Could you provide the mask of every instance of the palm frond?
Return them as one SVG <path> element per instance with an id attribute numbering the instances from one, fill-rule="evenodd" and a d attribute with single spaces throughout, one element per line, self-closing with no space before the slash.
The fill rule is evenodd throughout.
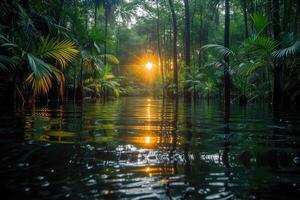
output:
<path id="1" fill-rule="evenodd" d="M 265 37 L 261 36 L 257 36 L 248 39 L 244 42 L 245 46 L 248 50 L 248 51 L 252 52 L 257 51 L 262 51 L 262 53 L 271 54 L 278 45 L 275 41 L 270 38 Z"/>
<path id="2" fill-rule="evenodd" d="M 101 51 L 99 46 L 95 41 L 93 44 L 99 54 L 101 53 Z"/>
<path id="3" fill-rule="evenodd" d="M 265 61 L 258 61 L 260 62 L 256 62 L 244 63 L 244 64 L 239 66 L 239 71 L 243 74 L 248 75 L 252 73 L 256 70 L 262 67 L 268 67 L 269 62 Z"/>
<path id="4" fill-rule="evenodd" d="M 282 45 L 280 46 L 285 48 L 290 46 L 294 44 L 295 42 L 295 38 L 294 33 L 288 33 L 286 34 L 285 34 L 281 40 L 280 44 Z"/>
<path id="5" fill-rule="evenodd" d="M 268 17 L 262 14 L 258 13 L 254 13 L 251 17 L 253 22 L 256 34 L 259 35 L 263 32 L 269 23 L 268 18 Z"/>
<path id="6" fill-rule="evenodd" d="M 27 78 L 26 81 L 27 82 L 31 85 L 33 90 L 37 93 L 47 93 L 51 87 L 53 78 L 52 73 L 51 73 L 54 67 L 52 67 L 48 64 L 44 62 L 44 61 L 33 55 L 28 53 L 27 56 L 29 66 L 32 72 Z"/>
<path id="7" fill-rule="evenodd" d="M 110 62 L 114 64 L 119 64 L 119 61 L 117 57 L 111 54 L 104 54 L 99 56 L 102 58 L 106 57 L 108 60 Z"/>
<path id="8" fill-rule="evenodd" d="M 203 46 L 202 45 L 201 50 L 207 50 L 212 49 L 214 50 L 223 56 L 235 55 L 234 54 L 234 52 L 227 48 L 221 45 L 215 44 L 208 44 Z"/>
<path id="9" fill-rule="evenodd" d="M 300 40 L 296 41 L 295 43 L 288 47 L 281 49 L 278 50 L 273 52 L 272 55 L 273 58 L 279 60 L 294 56 L 300 53 Z"/>
<path id="10" fill-rule="evenodd" d="M 19 5 L 18 4 L 18 8 L 19 18 L 18 23 L 24 33 L 24 36 L 28 38 L 28 39 L 32 39 L 29 37 L 37 35 L 39 33 L 36 28 L 32 19 L 31 18 L 23 8 Z"/>
<path id="11" fill-rule="evenodd" d="M 45 40 L 43 42 L 39 50 L 40 55 L 43 57 L 48 58 L 52 58 L 58 61 L 61 67 L 65 69 L 66 64 L 74 59 L 77 55 L 79 51 L 77 49 L 72 41 L 68 39 L 63 39 L 65 40 L 60 41 L 56 38 L 50 38 L 50 36 L 47 36 Z"/>
<path id="12" fill-rule="evenodd" d="M 5 55 L 0 55 L 0 69 L 2 70 L 9 71 L 10 68 L 15 68 L 15 67 L 19 62 L 19 58 L 20 57 L 16 56 L 9 57 Z"/>
<path id="13" fill-rule="evenodd" d="M 10 41 L 6 38 L 8 37 L 3 36 L 5 35 L 0 34 L 0 42 L 3 43 L 1 42 L 6 43 Z"/>

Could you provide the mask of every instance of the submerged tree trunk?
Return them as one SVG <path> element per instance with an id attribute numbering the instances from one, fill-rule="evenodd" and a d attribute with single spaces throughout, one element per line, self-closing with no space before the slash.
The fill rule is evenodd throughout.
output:
<path id="1" fill-rule="evenodd" d="M 190 20 L 190 15 L 189 0 L 184 0 L 185 14 L 185 29 L 184 40 L 185 38 L 184 47 L 184 51 L 185 63 L 186 71 L 185 69 L 186 77 L 185 75 L 186 81 L 188 78 L 188 74 L 190 71 L 191 58 L 190 47 L 190 37 L 191 33 Z M 184 91 L 184 95 L 186 99 L 191 99 L 191 92 L 188 91 L 188 87 L 185 85 Z"/>
<path id="2" fill-rule="evenodd" d="M 177 20 L 174 7 L 173 0 L 168 0 L 169 2 L 170 9 L 172 17 L 173 27 L 173 81 L 175 88 L 175 95 L 178 96 L 178 77 L 177 54 Z"/>
<path id="3" fill-rule="evenodd" d="M 230 105 L 230 83 L 229 64 L 229 56 L 227 53 L 224 58 L 225 63 L 224 72 L 224 107 L 225 113 L 228 113 L 229 115 Z M 225 19 L 224 42 L 224 46 L 227 48 L 229 48 L 230 35 L 230 9 L 229 0 L 225 0 Z"/>
<path id="4" fill-rule="evenodd" d="M 73 79 L 73 100 L 75 103 L 76 97 L 76 81 L 77 73 L 76 66 L 73 66 L 74 70 Z"/>
<path id="5" fill-rule="evenodd" d="M 80 80 L 78 88 L 78 92 L 76 92 L 77 96 L 77 100 L 79 101 L 83 101 L 84 92 L 83 83 L 83 63 L 84 65 L 83 61 L 84 63 L 83 59 L 81 59 L 81 63 L 80 74 Z"/>
<path id="6" fill-rule="evenodd" d="M 281 96 L 281 84 L 280 75 L 281 71 L 280 67 L 281 67 L 279 63 L 277 62 L 273 62 L 273 100 L 272 98 L 273 108 L 274 110 L 278 110 L 279 108 Z M 280 21 L 279 8 L 280 10 L 279 4 L 279 0 L 272 0 L 272 16 L 273 22 L 272 20 L 273 26 L 273 35 L 274 39 L 278 42 L 279 40 L 281 29 L 280 25 Z"/>

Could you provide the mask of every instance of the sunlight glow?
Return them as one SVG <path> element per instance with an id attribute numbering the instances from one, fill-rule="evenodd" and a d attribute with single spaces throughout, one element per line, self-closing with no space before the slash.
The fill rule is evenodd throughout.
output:
<path id="1" fill-rule="evenodd" d="M 144 141 L 146 144 L 150 144 L 151 142 L 151 137 L 145 137 Z"/>
<path id="2" fill-rule="evenodd" d="M 152 70 L 153 66 L 153 63 L 149 62 L 147 62 L 145 66 L 149 71 Z"/>

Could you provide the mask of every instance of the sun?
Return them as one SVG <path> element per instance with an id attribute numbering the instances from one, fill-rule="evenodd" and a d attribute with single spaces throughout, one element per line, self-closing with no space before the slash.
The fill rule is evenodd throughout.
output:
<path id="1" fill-rule="evenodd" d="M 148 70 L 152 70 L 153 66 L 153 63 L 149 62 L 147 62 L 145 66 Z"/>
<path id="2" fill-rule="evenodd" d="M 150 144 L 151 142 L 151 137 L 148 136 L 144 138 L 144 142 L 147 144 Z"/>

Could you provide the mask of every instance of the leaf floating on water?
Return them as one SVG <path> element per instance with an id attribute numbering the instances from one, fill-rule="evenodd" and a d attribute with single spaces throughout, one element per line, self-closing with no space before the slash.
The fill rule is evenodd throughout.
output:
<path id="1" fill-rule="evenodd" d="M 97 182 L 95 181 L 97 180 L 91 179 L 85 184 L 88 186 L 96 185 Z"/>
<path id="2" fill-rule="evenodd" d="M 87 146 L 86 144 L 86 148 L 90 150 L 91 151 L 95 149 L 96 148 L 92 146 L 88 144 Z"/>
<path id="3" fill-rule="evenodd" d="M 41 176 L 37 176 L 36 179 L 38 180 L 42 180 L 46 177 Z"/>
<path id="4" fill-rule="evenodd" d="M 190 193 L 195 191 L 195 188 L 193 187 L 187 187 L 184 192 L 186 193 Z"/>
<path id="5" fill-rule="evenodd" d="M 42 182 L 41 186 L 43 187 L 47 187 L 51 184 L 47 181 L 43 181 L 45 182 Z"/>
<path id="6" fill-rule="evenodd" d="M 102 179 L 107 179 L 108 177 L 108 175 L 104 174 L 103 174 L 99 177 Z"/>
<path id="7" fill-rule="evenodd" d="M 28 167 L 29 165 L 29 163 L 19 163 L 18 162 L 17 167 Z"/>

